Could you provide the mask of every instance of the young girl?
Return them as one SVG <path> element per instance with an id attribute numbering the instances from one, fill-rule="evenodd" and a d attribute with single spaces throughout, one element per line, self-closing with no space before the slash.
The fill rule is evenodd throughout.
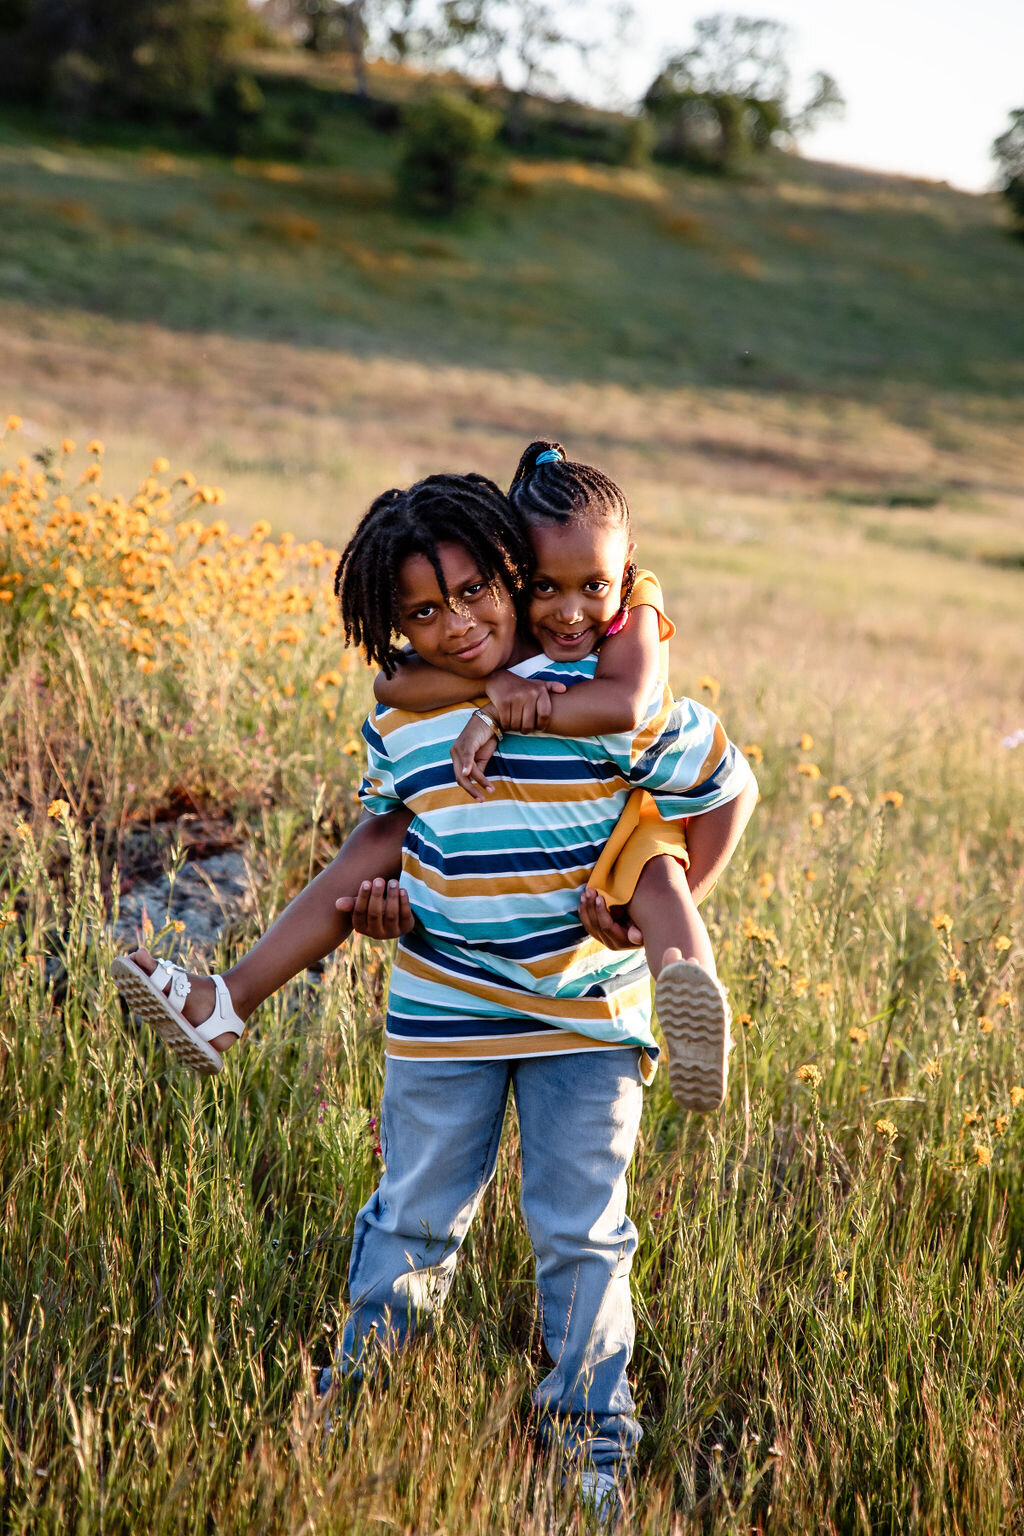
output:
<path id="1" fill-rule="evenodd" d="M 478 699 L 485 689 L 491 702 L 477 713 L 453 750 L 457 781 L 478 800 L 489 787 L 481 769 L 496 744 L 495 729 L 532 730 L 534 726 L 572 738 L 636 729 L 659 677 L 664 684 L 671 624 L 663 614 L 657 581 L 632 565 L 628 506 L 619 488 L 598 470 L 566 462 L 560 445 L 534 442 L 522 457 L 509 496 L 528 521 L 535 560 L 527 616 L 533 639 L 553 661 L 575 661 L 604 641 L 594 679 L 566 692 L 558 681 L 528 680 L 502 669 L 483 679 L 454 653 L 435 666 L 406 655 L 385 661 L 376 689 L 380 701 L 420 711 Z M 596 865 L 581 905 L 581 919 L 594 937 L 612 948 L 634 948 L 643 938 L 651 971 L 658 978 L 657 1007 L 670 1049 L 670 1083 L 677 1100 L 689 1109 L 717 1109 L 725 1095 L 729 1019 L 707 934 L 695 905 L 711 887 L 731 852 L 736 808 L 719 807 L 690 826 L 689 883 L 683 872 L 688 856 L 682 821 L 662 820 L 648 794 L 637 790 Z M 380 925 L 387 904 L 412 924 L 403 892 L 379 877 L 397 871 L 407 820 L 397 811 L 377 825 L 362 823 L 330 867 L 289 907 L 265 937 L 223 978 L 197 979 L 163 963 L 144 981 L 154 962 L 144 950 L 119 965 L 143 1010 L 172 1047 L 201 1070 L 214 1071 L 250 1011 L 283 981 L 337 945 L 350 931 L 356 893 L 363 889 L 362 921 Z M 381 564 L 372 598 L 380 612 L 391 573 Z M 627 908 L 632 925 L 628 934 L 612 917 L 613 907 Z M 505 545 L 523 555 L 512 528 L 504 529 Z M 675 818 L 687 814 L 686 804 L 672 808 Z"/>

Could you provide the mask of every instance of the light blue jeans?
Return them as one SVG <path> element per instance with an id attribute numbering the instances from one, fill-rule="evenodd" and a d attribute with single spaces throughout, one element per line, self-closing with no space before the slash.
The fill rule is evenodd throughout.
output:
<path id="1" fill-rule="evenodd" d="M 635 1333 L 628 1278 L 638 1234 L 626 1211 L 626 1178 L 639 1124 L 643 1093 L 635 1047 L 538 1058 L 476 1062 L 388 1059 L 381 1113 L 381 1139 L 385 1170 L 380 1185 L 356 1217 L 349 1275 L 350 1314 L 343 1336 L 340 1364 L 343 1375 L 357 1374 L 370 1336 L 387 1350 L 401 1345 L 412 1330 L 429 1325 L 450 1288 L 460 1246 L 495 1168 L 509 1088 L 514 1095 L 521 1137 L 521 1205 L 534 1252 L 543 1337 L 554 1367 L 532 1394 L 541 1418 L 541 1438 L 562 1448 L 570 1459 L 614 1472 L 630 1459 L 641 1436 L 626 1375 Z"/>

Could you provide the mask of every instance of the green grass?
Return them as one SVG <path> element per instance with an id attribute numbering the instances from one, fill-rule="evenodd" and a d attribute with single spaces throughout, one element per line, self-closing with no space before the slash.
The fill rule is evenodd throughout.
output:
<path id="1" fill-rule="evenodd" d="M 565 163 L 513 166 L 511 186 L 485 212 L 434 232 L 397 212 L 389 184 L 398 142 L 345 120 L 339 126 L 338 165 L 286 166 L 290 181 L 267 181 L 267 164 L 219 161 L 213 156 L 33 143 L 11 127 L 2 136 L 4 254 L 0 298 L 31 305 L 71 307 L 117 319 L 384 355 L 533 370 L 557 381 L 610 380 L 636 386 L 690 383 L 865 395 L 882 374 L 889 386 L 1009 396 L 1024 383 L 1021 251 L 1002 226 L 997 202 L 944 189 L 781 159 L 764 184 L 737 185 L 671 172 L 592 171 Z"/>

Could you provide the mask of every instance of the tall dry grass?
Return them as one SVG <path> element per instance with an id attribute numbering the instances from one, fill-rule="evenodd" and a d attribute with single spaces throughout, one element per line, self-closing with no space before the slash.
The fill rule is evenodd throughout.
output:
<path id="1" fill-rule="evenodd" d="M 108 496 L 98 446 L 9 467 L 0 502 L 3 810 L 0 816 L 0 1296 L 2 1523 L 11 1532 L 73 1531 L 478 1533 L 585 1529 L 553 1466 L 533 1455 L 528 1392 L 541 1366 L 528 1245 L 517 1211 L 515 1127 L 465 1253 L 443 1327 L 362 1392 L 347 1426 L 324 1443 L 310 1383 L 338 1342 L 351 1219 L 375 1181 L 385 953 L 357 945 L 271 999 L 220 1079 L 198 1083 L 123 1017 L 109 979 L 118 856 L 173 806 L 173 786 L 231 822 L 252 863 L 258 912 L 206 959 L 223 966 L 321 862 L 351 819 L 364 674 L 345 668 L 324 587 L 329 555 L 202 521 L 217 498 L 157 470 L 136 497 Z M 757 764 L 763 803 L 708 915 L 737 1020 L 729 1103 L 717 1118 L 683 1117 L 660 1079 L 650 1091 L 631 1192 L 642 1240 L 633 1276 L 639 1326 L 633 1374 L 646 1434 L 629 1502 L 636 1532 L 1003 1530 L 1021 1525 L 1024 1066 L 1019 1048 L 1022 899 L 1018 753 L 923 721 L 912 739 L 874 705 L 831 741 L 773 726 L 801 709 L 782 675 L 755 700 L 723 678 L 727 718 L 765 723 L 745 748 Z M 168 926 L 153 936 L 160 949 L 188 943 Z"/>

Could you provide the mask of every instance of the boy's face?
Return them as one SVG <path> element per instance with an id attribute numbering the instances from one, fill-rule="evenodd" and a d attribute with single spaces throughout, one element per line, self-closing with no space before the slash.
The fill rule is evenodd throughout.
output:
<path id="1" fill-rule="evenodd" d="M 430 561 L 422 554 L 409 555 L 400 567 L 398 582 L 400 629 L 422 660 L 437 668 L 469 679 L 483 678 L 507 665 L 515 645 L 516 615 L 511 598 L 502 586 L 496 600 L 465 546 L 445 542 L 438 546 L 439 559 L 453 606 L 447 604 Z"/>
<path id="2" fill-rule="evenodd" d="M 626 529 L 620 525 L 596 523 L 551 524 L 530 521 L 530 534 L 536 557 L 530 589 L 529 621 L 531 632 L 547 656 L 558 661 L 575 661 L 590 653 L 600 641 L 621 607 L 624 572 L 632 549 Z"/>

